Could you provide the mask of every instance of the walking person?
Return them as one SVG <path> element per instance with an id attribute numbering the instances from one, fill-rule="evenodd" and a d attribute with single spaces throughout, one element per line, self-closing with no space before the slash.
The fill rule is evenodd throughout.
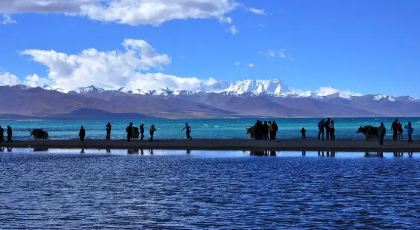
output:
<path id="1" fill-rule="evenodd" d="M 154 132 L 157 131 L 154 125 L 152 125 L 149 130 L 150 136 L 150 137 L 149 141 L 152 142 L 153 142 L 153 140 Z"/>
<path id="2" fill-rule="evenodd" d="M 409 123 L 404 127 L 407 129 L 408 139 L 408 143 L 413 143 L 412 136 L 414 129 L 413 127 L 412 129 L 412 125 L 411 122 L 407 122 Z"/>
<path id="3" fill-rule="evenodd" d="M 331 119 L 330 126 L 329 124 L 330 130 L 330 140 L 335 140 L 335 129 L 334 120 Z"/>
<path id="4" fill-rule="evenodd" d="M 126 129 L 127 137 L 127 141 L 130 142 L 131 142 L 131 141 L 133 134 L 133 124 L 131 121 L 129 125 Z"/>
<path id="5" fill-rule="evenodd" d="M 381 124 L 379 128 L 378 129 L 378 133 L 380 141 L 380 145 L 383 145 L 384 139 L 386 133 L 386 129 L 382 121 Z"/>
<path id="6" fill-rule="evenodd" d="M 0 143 L 3 142 L 5 142 L 4 137 L 4 130 L 0 125 Z"/>
<path id="7" fill-rule="evenodd" d="M 144 124 L 141 124 L 140 127 L 141 140 L 145 139 L 144 138 Z"/>
<path id="8" fill-rule="evenodd" d="M 318 136 L 318 140 L 320 140 L 322 134 L 322 140 L 324 140 L 324 122 L 325 120 L 323 119 L 319 121 L 318 124 L 318 130 L 319 128 Z"/>
<path id="9" fill-rule="evenodd" d="M 278 131 L 278 126 L 275 121 L 273 121 L 272 126 L 272 131 L 273 139 L 271 140 L 276 140 L 276 136 Z"/>
<path id="10" fill-rule="evenodd" d="M 7 141 L 5 142 L 13 142 L 12 137 L 13 134 L 12 129 L 10 126 L 7 126 Z"/>
<path id="11" fill-rule="evenodd" d="M 187 124 L 189 123 L 185 123 L 185 127 L 180 131 L 186 130 L 186 137 L 188 140 L 192 140 L 192 138 L 190 134 L 191 132 L 191 127 Z"/>
<path id="12" fill-rule="evenodd" d="M 303 127 L 302 126 L 301 132 L 302 140 L 306 140 L 306 129 Z"/>
<path id="13" fill-rule="evenodd" d="M 106 140 L 110 140 L 111 130 L 112 127 L 110 122 L 108 122 L 108 124 L 106 126 Z"/>
<path id="14" fill-rule="evenodd" d="M 392 123 L 391 128 L 392 133 L 393 131 L 393 140 L 398 140 L 397 135 L 398 137 L 397 133 L 398 129 L 397 125 L 398 127 L 398 119 L 394 119 L 396 120 Z"/>
<path id="15" fill-rule="evenodd" d="M 84 143 L 86 133 L 84 127 L 85 126 L 81 126 L 79 133 L 79 137 L 81 142 L 82 142 L 83 145 Z"/>

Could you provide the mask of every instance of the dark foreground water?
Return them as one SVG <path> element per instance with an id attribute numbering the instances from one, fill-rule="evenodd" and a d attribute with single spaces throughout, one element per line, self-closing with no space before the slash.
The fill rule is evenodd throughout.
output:
<path id="1" fill-rule="evenodd" d="M 52 228 L 77 229 L 85 228 L 182 229 L 209 229 L 213 228 L 228 229 L 416 229 L 420 224 L 420 155 L 415 152 L 413 156 L 389 153 L 383 155 L 358 153 L 326 153 L 308 152 L 303 157 L 301 152 L 268 152 L 277 157 L 252 157 L 249 152 L 157 151 L 130 151 L 125 150 L 115 151 L 86 150 L 81 155 L 80 150 L 50 150 L 46 152 L 36 152 L 26 149 L 16 149 L 0 153 L 0 229 L 35 228 L 41 229 Z"/>

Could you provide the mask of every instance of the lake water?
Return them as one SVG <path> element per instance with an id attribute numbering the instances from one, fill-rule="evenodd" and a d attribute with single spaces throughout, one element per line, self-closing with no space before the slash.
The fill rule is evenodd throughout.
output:
<path id="1" fill-rule="evenodd" d="M 35 152 L 31 149 L 4 149 L 0 154 L 0 221 L 2 229 L 32 228 L 39 229 L 53 228 L 70 229 L 93 228 L 174 229 L 415 229 L 420 225 L 420 155 L 386 153 L 380 158 L 374 153 L 307 152 L 303 157 L 301 152 L 269 152 L 267 157 L 256 157 L 245 151 L 200 151 L 126 150 L 84 150 L 52 149 Z"/>
<path id="2" fill-rule="evenodd" d="M 146 131 L 145 136 L 149 138 L 148 129 L 153 123 L 157 129 L 155 135 L 155 139 L 180 139 L 185 138 L 185 132 L 180 132 L 186 121 L 192 126 L 192 137 L 202 139 L 244 139 L 248 138 L 245 128 L 255 124 L 256 119 L 205 119 L 183 120 L 152 119 L 150 120 L 110 120 L 113 127 L 111 135 L 111 139 L 121 139 L 125 138 L 125 129 L 131 121 L 137 127 L 144 122 Z M 27 140 L 32 138 L 29 135 L 29 130 L 35 128 L 42 128 L 49 132 L 50 139 L 77 139 L 81 124 L 86 128 L 86 139 L 105 139 L 106 134 L 105 127 L 108 121 L 99 120 L 47 121 L 0 121 L 0 125 L 4 128 L 9 125 L 13 128 L 15 140 Z M 335 118 L 336 139 L 363 139 L 363 134 L 355 134 L 360 125 L 372 125 L 379 126 L 380 122 L 384 122 L 388 130 L 386 139 L 392 139 L 392 135 L 390 127 L 395 118 Z M 316 138 L 318 130 L 317 125 L 319 118 L 301 119 L 287 118 L 289 119 L 274 119 L 278 123 L 279 129 L 277 137 L 283 139 L 299 139 L 301 135 L 300 131 L 302 127 L 306 127 L 308 140 Z M 411 121 L 415 130 L 413 136 L 414 140 L 418 138 L 417 127 L 420 129 L 420 118 L 400 118 L 401 123 L 404 125 L 409 121 Z M 274 120 L 272 119 L 257 118 L 261 120 Z M 407 138 L 405 132 L 403 137 Z"/>

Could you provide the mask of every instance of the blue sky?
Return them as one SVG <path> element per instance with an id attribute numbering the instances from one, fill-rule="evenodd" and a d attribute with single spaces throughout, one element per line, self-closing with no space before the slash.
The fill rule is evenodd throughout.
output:
<path id="1" fill-rule="evenodd" d="M 86 6 L 76 0 L 72 6 L 64 5 L 63 0 L 56 0 L 54 7 L 36 5 L 33 0 L 8 0 L 0 6 L 0 18 L 4 23 L 0 25 L 0 74 L 16 77 L 23 82 L 31 75 L 31 84 L 35 85 L 47 82 L 63 88 L 107 82 L 111 85 L 122 86 L 133 83 L 137 87 L 157 87 L 167 83 L 173 87 L 192 87 L 200 81 L 210 82 L 224 80 L 233 82 L 246 79 L 281 79 L 286 86 L 302 90 L 316 90 L 323 86 L 365 94 L 378 93 L 397 95 L 410 95 L 420 98 L 420 93 L 415 86 L 419 82 L 420 72 L 420 1 L 412 0 L 401 1 L 365 0 L 342 1 L 326 0 L 313 1 L 293 0 L 235 1 L 221 0 L 209 1 L 210 5 L 199 5 L 193 9 L 201 11 L 198 17 L 193 11 L 174 10 L 173 16 L 169 16 L 172 12 L 157 12 L 148 18 L 135 12 L 120 11 L 129 17 L 111 15 L 111 9 L 93 0 L 90 6 L 102 7 L 99 13 L 92 10 L 84 12 L 77 10 Z M 113 61 L 107 57 L 114 50 L 121 54 L 127 51 L 122 44 L 125 39 L 144 40 L 151 47 L 146 48 L 142 45 L 132 50 L 138 58 L 139 64 L 131 69 L 129 60 L 120 65 L 112 65 Z M 80 56 L 81 52 L 91 48 L 102 53 L 104 67 L 87 68 L 96 64 L 87 59 L 96 60 L 95 53 L 67 65 L 73 58 L 64 56 L 65 67 L 57 53 Z M 15 5 L 18 1 L 29 5 L 22 9 Z M 155 50 L 144 59 L 138 56 L 151 50 Z M 170 4 L 174 2 L 167 0 L 160 4 Z M 126 72 L 122 78 L 117 71 Z M 192 5 L 199 0 L 188 0 Z M 55 57 L 51 58 L 51 51 L 55 51 Z M 144 2 L 153 3 L 157 1 L 148 0 Z M 113 68 L 114 72 L 103 68 Z M 233 34 L 232 27 L 238 31 Z M 133 8 L 143 6 L 136 4 Z"/>

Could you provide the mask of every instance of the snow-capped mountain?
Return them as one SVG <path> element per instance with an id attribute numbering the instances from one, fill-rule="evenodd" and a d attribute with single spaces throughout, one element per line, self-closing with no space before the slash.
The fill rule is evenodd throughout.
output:
<path id="1" fill-rule="evenodd" d="M 68 119 L 132 117 L 189 118 L 254 117 L 264 116 L 271 117 L 351 117 L 418 116 L 420 112 L 420 100 L 407 96 L 391 96 L 379 94 L 371 95 L 361 95 L 326 87 L 316 91 L 300 91 L 288 88 L 279 80 L 247 80 L 233 83 L 225 82 L 219 82 L 212 84 L 201 84 L 198 88 L 189 90 L 175 89 L 168 87 L 153 90 L 145 89 L 131 89 L 127 88 L 105 89 L 93 86 L 79 88 L 68 92 L 48 86 L 33 88 L 24 85 L 6 86 L 0 86 L 0 90 L 7 97 L 0 97 L 0 118 L 6 119 L 19 117 L 23 119 Z"/>

